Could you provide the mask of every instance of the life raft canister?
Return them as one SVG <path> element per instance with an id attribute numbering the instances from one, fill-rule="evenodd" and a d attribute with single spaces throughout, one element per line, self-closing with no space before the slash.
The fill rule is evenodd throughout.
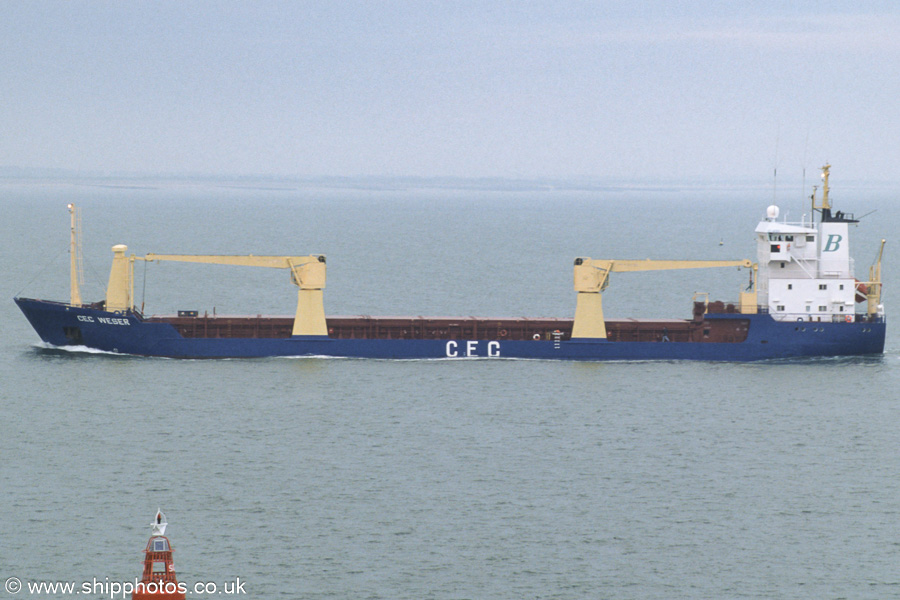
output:
<path id="1" fill-rule="evenodd" d="M 855 280 L 855 299 L 858 304 L 867 300 L 867 296 L 869 292 L 868 287 L 865 283 Z"/>

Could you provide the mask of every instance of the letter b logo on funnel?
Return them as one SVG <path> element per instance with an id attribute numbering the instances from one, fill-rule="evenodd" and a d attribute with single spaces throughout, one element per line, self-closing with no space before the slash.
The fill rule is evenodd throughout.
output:
<path id="1" fill-rule="evenodd" d="M 837 251 L 842 240 L 842 236 L 837 234 L 830 234 L 824 247 L 822 252 L 832 252 Z"/>

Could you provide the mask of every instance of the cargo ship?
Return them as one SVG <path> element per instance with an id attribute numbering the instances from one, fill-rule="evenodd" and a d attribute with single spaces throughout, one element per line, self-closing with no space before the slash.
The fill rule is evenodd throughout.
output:
<path id="1" fill-rule="evenodd" d="M 824 166 L 822 197 L 813 190 L 810 214 L 795 224 L 779 219 L 779 207 L 770 205 L 756 228 L 757 261 L 631 260 L 576 258 L 574 264 L 575 318 L 485 318 L 325 316 L 326 256 L 187 255 L 169 254 L 126 255 L 127 246 L 115 244 L 105 299 L 85 304 L 80 296 L 78 221 L 75 207 L 71 204 L 71 294 L 68 302 L 15 297 L 17 303 L 43 342 L 52 346 L 145 356 L 180 358 L 233 358 L 304 356 L 391 359 L 506 358 L 584 360 L 673 360 L 750 361 L 792 358 L 883 354 L 886 322 L 882 301 L 881 262 L 884 240 L 864 282 L 856 279 L 849 250 L 849 226 L 860 222 L 851 214 L 831 210 L 828 184 L 829 166 Z M 295 316 L 223 316 L 188 309 L 171 315 L 146 315 L 135 305 L 133 268 L 136 261 L 173 261 L 286 269 L 299 292 Z M 736 266 L 749 272 L 749 284 L 736 302 L 709 301 L 705 295 L 695 295 L 690 318 L 663 320 L 605 319 L 601 299 L 613 273 Z"/>

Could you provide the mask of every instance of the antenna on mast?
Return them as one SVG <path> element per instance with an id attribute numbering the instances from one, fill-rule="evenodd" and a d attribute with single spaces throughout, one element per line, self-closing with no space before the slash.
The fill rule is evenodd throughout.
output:
<path id="1" fill-rule="evenodd" d="M 776 135 L 775 154 L 773 164 L 773 202 L 777 200 L 777 169 L 778 153 L 778 149 L 780 138 L 780 125 L 776 130 Z"/>
<path id="2" fill-rule="evenodd" d="M 807 131 L 804 149 L 802 165 L 802 178 L 801 199 L 805 201 L 805 180 L 807 161 L 807 157 L 809 134 L 809 128 Z"/>
<path id="3" fill-rule="evenodd" d="M 777 165 L 773 170 L 773 202 L 777 200 Z"/>
<path id="4" fill-rule="evenodd" d="M 805 183 L 806 171 L 805 160 L 802 169 L 802 179 L 801 196 L 804 201 L 805 199 Z M 811 222 L 812 220 L 812 214 L 811 216 Z"/>

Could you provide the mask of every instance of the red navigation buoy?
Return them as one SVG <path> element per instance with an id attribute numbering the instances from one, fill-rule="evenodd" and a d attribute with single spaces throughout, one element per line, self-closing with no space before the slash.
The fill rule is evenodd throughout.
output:
<path id="1" fill-rule="evenodd" d="M 152 533 L 145 550 L 144 568 L 141 580 L 132 594 L 132 600 L 185 600 L 186 594 L 186 588 L 177 582 L 172 556 L 173 550 L 169 541 L 164 535 L 167 524 L 165 516 L 159 509 L 152 525 Z"/>

